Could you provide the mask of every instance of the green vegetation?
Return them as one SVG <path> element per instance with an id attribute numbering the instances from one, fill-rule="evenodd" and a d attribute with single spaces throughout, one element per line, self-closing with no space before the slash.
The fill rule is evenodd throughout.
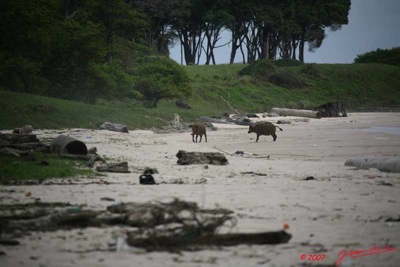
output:
<path id="1" fill-rule="evenodd" d="M 34 155 L 35 160 L 24 159 L 20 158 L 3 155 L 0 155 L 0 183 L 6 183 L 12 180 L 16 181 L 37 180 L 43 180 L 51 178 L 61 178 L 77 176 L 93 176 L 97 175 L 90 169 L 82 169 L 82 162 L 73 160 L 58 158 L 57 156 L 45 153 L 41 153 L 35 152 Z M 42 161 L 49 163 L 43 165 Z"/>
<path id="2" fill-rule="evenodd" d="M 377 50 L 362 54 L 363 55 L 357 55 L 356 59 L 353 61 L 356 63 L 380 63 L 393 65 L 398 66 L 400 66 L 400 47 L 395 47 L 397 48 L 387 49 L 377 49 Z"/>
<path id="3" fill-rule="evenodd" d="M 10 129 L 30 123 L 35 128 L 58 128 L 73 127 L 96 128 L 105 121 L 127 124 L 129 129 L 159 127 L 165 125 L 173 119 L 173 114 L 177 113 L 186 121 L 196 120 L 199 116 L 216 115 L 231 111 L 221 97 L 228 101 L 234 108 L 244 113 L 249 112 L 263 112 L 268 111 L 273 107 L 302 108 L 312 108 L 331 101 L 341 101 L 347 104 L 349 109 L 369 109 L 375 107 L 400 105 L 400 67 L 383 64 L 308 64 L 295 67 L 281 67 L 277 69 L 290 71 L 306 83 L 306 87 L 302 89 L 289 89 L 280 87 L 262 79 L 248 75 L 238 75 L 246 66 L 241 64 L 232 65 L 186 66 L 184 68 L 189 78 L 189 84 L 192 89 L 191 97 L 182 98 L 194 109 L 184 110 L 176 107 L 173 100 L 160 100 L 157 109 L 147 109 L 139 102 L 135 100 L 124 102 L 103 100 L 95 105 L 27 94 L 0 91 L 0 129 Z M 308 68 L 313 72 L 303 70 Z"/>

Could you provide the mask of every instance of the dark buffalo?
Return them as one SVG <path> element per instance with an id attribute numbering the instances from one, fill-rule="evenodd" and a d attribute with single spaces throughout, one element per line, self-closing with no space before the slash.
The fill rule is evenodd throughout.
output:
<path id="1" fill-rule="evenodd" d="M 248 133 L 253 133 L 253 132 L 257 134 L 257 137 L 256 142 L 258 142 L 260 134 L 261 135 L 266 135 L 266 136 L 270 135 L 273 137 L 273 141 L 276 141 L 277 137 L 276 132 L 276 128 L 278 128 L 282 131 L 283 131 L 280 127 L 276 126 L 273 124 L 269 122 L 260 122 L 253 125 L 251 125 L 250 124 Z"/>

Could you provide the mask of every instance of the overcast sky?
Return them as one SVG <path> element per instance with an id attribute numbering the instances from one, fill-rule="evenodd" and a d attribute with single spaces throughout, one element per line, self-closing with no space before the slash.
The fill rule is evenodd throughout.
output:
<path id="1" fill-rule="evenodd" d="M 312 53 L 305 51 L 305 62 L 309 63 L 313 62 L 320 63 L 352 63 L 357 55 L 374 50 L 378 48 L 384 49 L 400 46 L 400 0 L 351 0 L 351 9 L 349 15 L 349 24 L 343 26 L 341 30 L 332 32 L 328 29 L 326 31 L 326 36 L 321 47 Z M 230 47 L 215 49 L 216 63 L 220 64 L 229 62 Z M 170 50 L 170 57 L 179 63 L 181 62 L 180 45 L 178 44 Z M 224 40 L 221 39 L 219 44 L 222 44 L 230 39 L 230 32 L 224 32 Z M 234 61 L 241 62 L 241 54 L 239 50 Z M 306 50 L 308 49 L 308 45 L 306 45 Z"/>

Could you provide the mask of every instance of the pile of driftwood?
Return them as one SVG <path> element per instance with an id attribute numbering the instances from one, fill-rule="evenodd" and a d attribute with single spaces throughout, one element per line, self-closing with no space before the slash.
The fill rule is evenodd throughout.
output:
<path id="1" fill-rule="evenodd" d="M 217 230 L 227 223 L 234 227 L 236 220 L 232 211 L 223 208 L 207 209 L 200 209 L 196 203 L 174 199 L 169 202 L 123 203 L 108 206 L 106 210 L 84 210 L 80 206 L 40 204 L 39 208 L 33 203 L 26 206 L 21 205 L 9 206 L 0 205 L 0 231 L 12 237 L 14 232 L 23 233 L 30 231 L 45 231 L 91 227 L 114 226 L 118 225 L 134 227 L 136 229 L 128 233 L 127 242 L 130 246 L 140 247 L 149 250 L 168 250 L 195 249 L 206 246 L 229 246 L 243 244 L 273 244 L 286 243 L 291 239 L 291 235 L 283 230 L 271 232 L 249 233 L 237 233 L 219 234 Z"/>
<path id="2" fill-rule="evenodd" d="M 108 164 L 97 153 L 97 149 L 95 148 L 88 149 L 85 143 L 69 136 L 64 135 L 60 135 L 52 139 L 50 143 L 46 144 L 40 141 L 35 134 L 32 134 L 33 126 L 27 125 L 25 126 L 14 130 L 13 133 L 0 133 L 0 154 L 16 157 L 29 160 L 35 160 L 35 152 L 53 153 L 60 157 L 79 160 L 85 160 L 86 162 L 85 167 L 91 168 L 94 167 L 95 162 L 100 161 L 104 163 L 100 166 L 96 166 L 96 171 L 103 172 L 110 172 L 129 173 L 127 162 Z"/>
<path id="3" fill-rule="evenodd" d="M 181 165 L 200 164 L 224 165 L 228 164 L 228 160 L 226 158 L 222 153 L 216 152 L 188 152 L 183 150 L 179 150 L 176 156 L 178 159 L 177 164 Z"/>
<path id="4" fill-rule="evenodd" d="M 37 139 L 36 135 L 32 134 L 20 133 L 10 133 L 12 134 L 4 133 L 5 134 L 0 133 L 0 154 L 13 156 L 23 158 L 29 159 L 33 159 L 32 150 L 48 151 L 48 147 L 47 147 Z"/>

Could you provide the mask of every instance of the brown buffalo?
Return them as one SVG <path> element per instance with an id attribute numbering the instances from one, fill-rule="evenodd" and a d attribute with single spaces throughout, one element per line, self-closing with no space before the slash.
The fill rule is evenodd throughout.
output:
<path id="1" fill-rule="evenodd" d="M 199 143 L 200 142 L 201 142 L 203 134 L 205 137 L 205 142 L 207 142 L 207 141 L 206 127 L 203 125 L 194 124 L 196 125 L 192 125 L 192 141 L 197 143 L 198 137 L 199 135 L 200 137 Z M 194 137 L 194 136 L 196 135 L 196 141 Z"/>
<path id="2" fill-rule="evenodd" d="M 256 142 L 258 142 L 260 134 L 261 135 L 266 135 L 266 136 L 270 135 L 273 137 L 273 141 L 276 141 L 277 137 L 276 132 L 276 128 L 278 128 L 282 131 L 283 131 L 280 127 L 276 126 L 273 124 L 269 122 L 260 122 L 253 125 L 251 125 L 250 124 L 248 133 L 253 133 L 253 132 L 257 134 L 257 137 Z"/>

